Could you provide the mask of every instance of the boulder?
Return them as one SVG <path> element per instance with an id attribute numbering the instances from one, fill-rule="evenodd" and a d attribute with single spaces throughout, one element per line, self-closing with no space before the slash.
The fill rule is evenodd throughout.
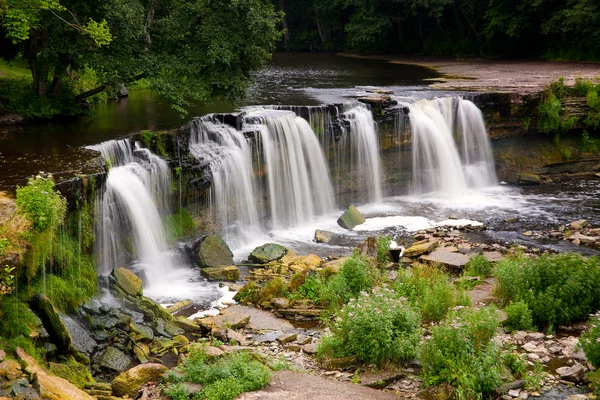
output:
<path id="1" fill-rule="evenodd" d="M 71 317 L 60 314 L 59 315 L 72 340 L 72 347 L 81 353 L 85 354 L 88 358 L 96 348 L 97 344 L 88 330 L 77 321 Z"/>
<path id="2" fill-rule="evenodd" d="M 118 372 L 124 371 L 129 365 L 131 361 L 128 356 L 121 351 L 113 347 L 108 347 L 103 355 L 100 357 L 99 364 L 102 368 L 113 371 Z"/>
<path id="3" fill-rule="evenodd" d="M 356 246 L 357 251 L 358 250 L 359 254 L 363 254 L 376 259 L 378 251 L 377 238 L 373 236 L 369 237 L 364 241 Z"/>
<path id="4" fill-rule="evenodd" d="M 312 270 L 316 269 L 316 268 L 320 267 L 323 262 L 323 260 L 319 257 L 313 254 L 310 254 L 302 259 L 302 263 L 308 268 Z"/>
<path id="5" fill-rule="evenodd" d="M 168 369 L 166 366 L 156 363 L 149 363 L 139 365 L 129 370 L 118 375 L 112 382 L 112 390 L 114 396 L 129 396 L 134 397 L 142 386 L 150 382 L 158 382 Z"/>
<path id="6" fill-rule="evenodd" d="M 366 222 L 364 217 L 354 206 L 350 206 L 341 216 L 337 221 L 338 225 L 346 229 L 352 230 L 357 226 Z"/>
<path id="7" fill-rule="evenodd" d="M 521 173 L 516 176 L 516 182 L 517 184 L 525 186 L 536 185 L 541 184 L 542 180 L 539 176 L 531 173 Z"/>
<path id="8" fill-rule="evenodd" d="M 280 334 L 277 338 L 277 341 L 284 344 L 287 343 L 293 342 L 297 338 L 297 334 L 295 333 L 285 333 L 281 335 Z"/>
<path id="9" fill-rule="evenodd" d="M 254 249 L 249 256 L 249 261 L 257 263 L 263 264 L 279 260 L 288 254 L 289 250 L 283 246 L 276 244 L 272 243 L 268 243 Z"/>
<path id="10" fill-rule="evenodd" d="M 423 400 L 447 400 L 456 399 L 456 391 L 453 387 L 446 383 L 439 384 L 441 385 L 432 386 L 422 390 L 417 394 L 417 398 Z"/>
<path id="11" fill-rule="evenodd" d="M 415 257 L 419 256 L 423 254 L 427 254 L 434 250 L 439 244 L 438 240 L 430 241 L 425 240 L 425 241 L 416 242 L 404 250 L 403 256 L 408 257 Z"/>
<path id="12" fill-rule="evenodd" d="M 135 341 L 146 341 L 151 342 L 154 338 L 154 334 L 153 329 L 145 325 L 138 323 L 132 322 L 130 325 L 130 330 L 135 333 L 137 337 Z"/>
<path id="13" fill-rule="evenodd" d="M 214 280 L 223 281 L 239 281 L 240 277 L 240 273 L 239 269 L 235 266 L 220 266 L 218 267 L 207 267 L 202 269 L 201 273 L 206 279 L 216 281 Z"/>
<path id="14" fill-rule="evenodd" d="M 195 255 L 195 260 L 198 265 L 202 267 L 209 267 L 228 266 L 234 264 L 233 255 L 229 247 L 219 236 L 213 235 L 207 235 L 200 243 L 197 251 Z"/>
<path id="15" fill-rule="evenodd" d="M 87 384 L 92 384 L 95 382 L 87 366 L 80 364 L 71 358 L 71 359 L 64 363 L 59 363 L 49 362 L 49 371 L 53 374 L 67 380 L 81 389 L 84 389 Z"/>
<path id="16" fill-rule="evenodd" d="M 314 241 L 318 243 L 328 243 L 332 240 L 335 235 L 333 232 L 326 231 L 317 229 L 316 231 L 315 229 Z"/>
<path id="17" fill-rule="evenodd" d="M 23 400 L 29 400 L 40 399 L 39 393 L 31 386 L 26 378 L 22 378 L 13 382 L 10 386 L 9 393 L 11 397 Z M 4 397 L 0 396 L 0 400 L 6 399 Z"/>
<path id="18" fill-rule="evenodd" d="M 421 262 L 435 263 L 444 265 L 444 266 L 457 269 L 461 269 L 467 264 L 470 259 L 469 256 L 454 252 L 450 252 L 444 249 L 436 249 L 435 251 L 427 255 L 423 255 L 419 258 Z"/>
<path id="19" fill-rule="evenodd" d="M 572 382 L 576 383 L 580 382 L 584 379 L 585 375 L 585 370 L 582 364 L 577 363 L 572 366 L 567 366 L 556 369 L 556 373 L 560 376 L 561 379 Z"/>
<path id="20" fill-rule="evenodd" d="M 142 280 L 136 275 L 132 272 L 124 268 L 120 267 L 114 269 L 112 273 L 118 287 L 123 290 L 126 294 L 134 296 L 141 296 L 143 292 L 143 287 Z"/>
<path id="21" fill-rule="evenodd" d="M 69 352 L 71 348 L 72 339 L 68 331 L 55 308 L 51 302 L 45 294 L 36 294 L 31 301 L 31 308 L 40 318 L 44 326 L 50 337 L 50 341 L 56 345 L 59 352 L 64 354 Z"/>
<path id="22" fill-rule="evenodd" d="M 25 352 L 22 348 L 17 348 L 16 351 L 17 356 L 25 366 L 25 369 L 33 379 L 33 386 L 40 395 L 42 399 L 53 400 L 95 400 L 94 398 L 65 379 L 57 376 L 50 375 L 40 367 L 36 360 Z"/>
<path id="23" fill-rule="evenodd" d="M 574 221 L 569 224 L 569 229 L 573 231 L 580 231 L 584 229 L 588 224 L 589 223 L 585 220 L 576 220 L 578 221 Z"/>
<path id="24" fill-rule="evenodd" d="M 21 365 L 17 361 L 10 359 L 0 362 L 0 378 L 10 381 L 16 379 L 22 375 Z"/>

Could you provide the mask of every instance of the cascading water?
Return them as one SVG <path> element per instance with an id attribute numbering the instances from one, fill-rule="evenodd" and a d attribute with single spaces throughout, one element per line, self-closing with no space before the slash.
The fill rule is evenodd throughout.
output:
<path id="1" fill-rule="evenodd" d="M 115 267 L 128 265 L 133 261 L 132 267 L 139 272 L 144 282 L 144 294 L 156 300 L 167 302 L 175 300 L 190 299 L 199 303 L 204 302 L 208 304 L 222 295 L 215 285 L 204 282 L 199 276 L 198 272 L 190 268 L 182 254 L 171 249 L 163 223 L 163 217 L 171 211 L 170 199 L 171 181 L 168 165 L 164 160 L 149 151 L 126 139 L 117 141 L 108 141 L 88 148 L 99 151 L 108 161 L 111 166 L 107 177 L 106 188 L 96 211 L 98 222 L 98 230 L 96 242 L 99 274 L 108 275 Z"/>
<path id="2" fill-rule="evenodd" d="M 367 190 L 367 199 L 370 203 L 382 200 L 382 188 L 381 190 L 382 179 L 378 140 L 376 126 L 371 111 L 366 107 L 360 104 L 356 103 L 342 114 L 341 118 L 348 121 L 350 126 L 349 128 L 350 132 L 343 134 L 338 146 L 351 148 L 350 157 L 353 179 L 358 179 Z"/>
<path id="3" fill-rule="evenodd" d="M 244 242 L 254 238 L 261 233 L 258 208 L 260 196 L 253 178 L 252 151 L 243 133 L 228 125 L 223 124 L 213 121 L 210 116 L 193 121 L 189 148 L 190 153 L 198 159 L 209 163 L 212 180 L 209 197 L 210 209 L 214 214 L 219 226 L 224 233 L 226 239 L 231 245 L 236 246 L 236 241 Z"/>
<path id="4" fill-rule="evenodd" d="M 272 228 L 277 229 L 293 226 L 312 220 L 316 216 L 331 212 L 335 206 L 333 190 L 323 152 L 315 135 L 307 121 L 288 111 L 261 110 L 248 113 L 247 120 L 256 121 L 259 125 L 262 154 L 266 167 L 270 209 L 270 220 Z"/>
<path id="5" fill-rule="evenodd" d="M 448 196 L 463 195 L 468 188 L 479 188 L 493 185 L 497 183 L 489 139 L 486 132 L 482 114 L 472 102 L 458 98 L 441 98 L 443 99 L 422 100 L 410 105 L 410 122 L 412 137 L 412 192 L 416 194 L 431 192 L 438 192 Z M 456 142 L 461 142 L 459 147 Z"/>

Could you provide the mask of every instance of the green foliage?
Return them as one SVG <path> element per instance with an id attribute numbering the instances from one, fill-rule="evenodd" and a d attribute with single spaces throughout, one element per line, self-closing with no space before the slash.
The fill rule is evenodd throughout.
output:
<path id="1" fill-rule="evenodd" d="M 411 269 L 401 269 L 396 280 L 395 289 L 398 295 L 408 298 L 418 306 L 424 320 L 433 322 L 442 320 L 447 314 L 450 309 L 459 305 L 469 305 L 470 301 L 459 288 L 455 288 L 451 283 L 448 276 L 440 268 L 423 265 L 419 265 Z"/>
<path id="2" fill-rule="evenodd" d="M 595 368 L 600 368 L 600 313 L 596 313 L 590 316 L 590 317 L 588 330 L 581 335 L 579 342 L 587 358 Z"/>
<path id="3" fill-rule="evenodd" d="M 466 275 L 471 276 L 476 276 L 484 279 L 492 276 L 493 272 L 492 264 L 487 259 L 483 254 L 478 254 L 470 259 L 466 266 Z"/>
<path id="4" fill-rule="evenodd" d="M 378 277 L 378 272 L 375 267 L 371 265 L 371 260 L 363 255 L 355 254 L 345 261 L 338 273 L 334 275 L 327 285 L 322 296 L 326 301 L 330 308 L 335 309 L 339 308 L 353 298 L 357 298 L 362 291 L 370 291 L 374 286 Z"/>
<path id="5" fill-rule="evenodd" d="M 0 266 L 0 300 L 4 296 L 13 292 L 15 281 L 15 276 L 13 273 L 16 267 L 11 267 L 6 265 L 3 267 Z"/>
<path id="6" fill-rule="evenodd" d="M 568 253 L 557 255 L 544 255 L 538 258 L 528 259 L 515 258 L 502 260 L 496 265 L 495 274 L 497 281 L 496 293 L 505 305 L 512 301 L 523 301 L 531 312 L 534 325 L 540 329 L 547 328 L 551 330 L 560 325 L 564 325 L 587 319 L 589 314 L 600 308 L 600 294 L 596 289 L 600 283 L 600 267 L 597 257 L 586 258 L 575 254 Z"/>
<path id="7" fill-rule="evenodd" d="M 27 218 L 31 221 L 34 229 L 38 231 L 42 231 L 48 229 L 56 229 L 62 222 L 66 213 L 66 200 L 54 188 L 54 183 L 51 178 L 37 177 L 28 179 L 28 185 L 23 187 L 17 187 L 16 203 L 19 212 L 25 214 Z"/>
<path id="8" fill-rule="evenodd" d="M 420 338 L 420 320 L 418 312 L 411 303 L 404 299 L 398 299 L 392 290 L 385 288 L 380 288 L 367 292 L 363 292 L 355 299 L 351 299 L 337 314 L 331 329 L 332 335 L 323 339 L 318 348 L 318 353 L 321 358 L 354 355 L 361 361 L 380 365 L 388 361 L 402 361 L 412 358 L 416 355 L 418 343 Z"/>
<path id="9" fill-rule="evenodd" d="M 423 368 L 422 376 L 424 385 L 429 386 L 447 383 L 455 388 L 459 399 L 477 399 L 484 395 L 490 395 L 501 383 L 501 361 L 500 350 L 491 340 L 498 326 L 498 319 L 493 308 L 483 308 L 479 310 L 465 309 L 459 309 L 450 314 L 442 323 L 431 328 L 431 336 L 423 341 L 420 352 L 420 361 Z"/>
<path id="10" fill-rule="evenodd" d="M 391 242 L 391 238 L 389 236 L 381 235 L 377 239 L 377 264 L 382 267 L 386 265 L 389 261 L 389 251 Z"/>
<path id="11" fill-rule="evenodd" d="M 41 323 L 37 316 L 31 311 L 27 304 L 23 302 L 16 296 L 12 295 L 13 296 L 8 296 L 0 300 L 0 310 L 2 310 L 0 318 L 0 336 L 8 339 L 12 339 L 20 337 L 29 337 L 32 331 L 37 329 Z"/>
<path id="12" fill-rule="evenodd" d="M 303 281 L 302 285 L 298 287 L 295 291 L 288 296 L 291 300 L 295 299 L 304 298 L 309 299 L 315 302 L 315 304 L 320 305 L 324 302 L 324 294 L 326 293 L 327 285 L 326 281 L 322 278 L 320 274 L 314 273 L 307 276 Z M 292 277 L 292 282 L 294 281 L 294 277 Z M 300 277 L 304 275 L 299 274 Z M 290 287 L 288 284 L 288 290 Z"/>
<path id="13" fill-rule="evenodd" d="M 510 371 L 514 378 L 521 379 L 526 376 L 527 372 L 527 362 L 524 357 L 514 352 L 514 348 L 509 348 L 502 356 L 502 362 Z"/>
<path id="14" fill-rule="evenodd" d="M 533 327 L 532 316 L 531 312 L 527 306 L 527 304 L 521 301 L 515 301 L 517 302 L 512 302 L 504 309 L 507 314 L 507 318 L 505 324 L 509 329 L 514 330 L 531 330 Z"/>
<path id="15" fill-rule="evenodd" d="M 177 240 L 182 239 L 188 237 L 194 233 L 196 229 L 193 219 L 186 209 L 182 208 L 178 208 L 175 213 L 166 216 L 166 220 L 165 227 L 171 240 Z"/>
<path id="16" fill-rule="evenodd" d="M 560 99 L 555 96 L 554 93 L 550 93 L 540 105 L 538 111 L 539 115 L 538 122 L 538 128 L 541 132 L 548 133 L 560 130 L 562 106 Z"/>
<path id="17" fill-rule="evenodd" d="M 213 360 L 208 357 L 203 348 L 196 347 L 189 354 L 182 365 L 178 367 L 182 375 L 172 375 L 167 379 L 175 384 L 168 387 L 166 393 L 174 399 L 187 399 L 188 395 L 178 383 L 183 382 L 190 382 L 203 385 L 203 389 L 198 398 L 212 400 L 226 400 L 236 398 L 240 393 L 261 389 L 270 382 L 270 372 L 268 368 L 258 361 L 249 353 L 236 353 L 223 356 Z"/>

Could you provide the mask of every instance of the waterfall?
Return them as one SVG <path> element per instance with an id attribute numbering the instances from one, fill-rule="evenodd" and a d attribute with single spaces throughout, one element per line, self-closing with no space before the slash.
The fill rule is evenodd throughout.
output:
<path id="1" fill-rule="evenodd" d="M 161 216 L 170 210 L 169 200 L 171 187 L 170 173 L 166 162 L 146 149 L 142 148 L 136 143 L 133 147 L 129 139 L 117 141 L 113 140 L 92 146 L 87 147 L 99 151 L 110 163 L 105 192 L 96 212 L 98 220 L 97 249 L 99 274 L 108 275 L 114 267 L 126 265 L 129 258 L 137 259 L 149 286 L 164 279 L 164 272 L 174 269 L 177 262 L 173 254 L 168 252 L 169 248 Z"/>
<path id="2" fill-rule="evenodd" d="M 335 206 L 333 191 L 324 155 L 315 134 L 306 120 L 289 111 L 263 110 L 257 110 L 249 113 L 247 119 L 253 120 L 259 123 L 262 155 L 266 164 L 270 210 L 270 221 L 273 229 L 277 229 L 297 225 L 311 220 L 318 216 L 332 211 Z"/>
<path id="3" fill-rule="evenodd" d="M 249 144 L 243 133 L 228 125 L 222 124 L 214 121 L 210 116 L 193 121 L 189 149 L 191 154 L 198 159 L 207 162 L 212 176 L 212 183 L 209 195 L 209 204 L 220 228 L 225 233 L 225 237 L 228 242 L 237 240 L 246 241 L 256 237 L 261 231 L 260 227 L 258 207 L 260 196 L 253 178 L 252 152 Z"/>
<path id="4" fill-rule="evenodd" d="M 431 192 L 439 192 L 449 196 L 463 195 L 468 188 L 479 188 L 493 185 L 497 183 L 489 139 L 486 132 L 482 114 L 472 102 L 458 98 L 439 98 L 431 100 L 422 100 L 410 105 L 410 124 L 412 136 L 412 192 L 416 194 Z"/>
<path id="5" fill-rule="evenodd" d="M 360 104 L 354 104 L 354 106 L 343 113 L 340 117 L 349 122 L 349 131 L 342 136 L 341 144 L 345 147 L 347 144 L 351 150 L 350 155 L 350 159 L 353 178 L 359 180 L 361 186 L 365 187 L 367 191 L 367 199 L 369 202 L 380 201 L 382 198 L 382 178 L 380 161 L 379 148 L 376 126 L 371 111 L 366 107 Z"/>

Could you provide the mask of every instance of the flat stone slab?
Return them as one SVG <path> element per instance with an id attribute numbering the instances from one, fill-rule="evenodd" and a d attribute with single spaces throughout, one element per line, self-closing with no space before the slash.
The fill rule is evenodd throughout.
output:
<path id="1" fill-rule="evenodd" d="M 243 394 L 236 399 L 241 400 L 303 400 L 307 399 L 318 400 L 343 400 L 352 399 L 375 400 L 397 400 L 398 396 L 394 394 L 347 382 L 336 381 L 317 376 L 289 371 L 279 371 L 273 373 L 271 382 L 267 387 L 262 390 Z"/>
<path id="2" fill-rule="evenodd" d="M 234 320 L 238 320 L 245 317 L 250 316 L 250 320 L 245 328 L 257 331 L 268 330 L 274 330 L 285 331 L 294 329 L 293 325 L 287 321 L 276 317 L 270 312 L 261 310 L 251 307 L 240 305 L 234 305 L 223 310 L 221 315 L 214 317 L 215 321 L 223 320 L 226 321 L 229 319 Z"/>
<path id="3" fill-rule="evenodd" d="M 470 259 L 470 256 L 459 253 L 454 252 L 450 252 L 444 249 L 437 249 L 431 253 L 427 255 L 423 255 L 419 258 L 422 262 L 435 263 L 439 263 L 451 268 L 463 268 Z"/>
<path id="4" fill-rule="evenodd" d="M 500 260 L 504 257 L 502 253 L 497 251 L 493 251 L 491 252 L 484 252 L 483 255 L 489 262 L 496 262 Z"/>

